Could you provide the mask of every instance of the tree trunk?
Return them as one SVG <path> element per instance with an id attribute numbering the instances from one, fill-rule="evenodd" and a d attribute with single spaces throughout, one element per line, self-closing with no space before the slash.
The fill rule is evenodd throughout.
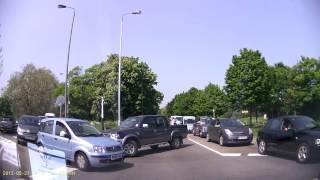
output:
<path id="1" fill-rule="evenodd" d="M 255 108 L 255 113 L 256 119 L 256 123 L 258 123 L 258 110 L 259 109 Z"/>
<path id="2" fill-rule="evenodd" d="M 249 126 L 252 127 L 252 107 L 250 105 L 250 109 L 249 112 L 250 110 L 249 114 L 250 118 L 249 119 Z"/>

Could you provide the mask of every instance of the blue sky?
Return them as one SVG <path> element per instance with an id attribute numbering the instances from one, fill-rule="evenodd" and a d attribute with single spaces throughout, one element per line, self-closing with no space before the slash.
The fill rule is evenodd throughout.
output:
<path id="1" fill-rule="evenodd" d="M 123 55 L 136 56 L 145 61 L 158 76 L 158 83 L 157 89 L 164 93 L 164 99 L 162 106 L 172 99 L 175 94 L 185 91 L 192 87 L 203 88 L 210 82 L 223 86 L 225 73 L 231 62 L 233 55 L 238 54 L 241 48 L 259 49 L 270 65 L 280 61 L 290 66 L 294 65 L 302 55 L 316 58 L 320 57 L 320 1 L 316 0 L 241 0 L 220 1 L 208 0 L 153 0 L 90 0 L 0 0 L 0 35 L 0 45 L 3 49 L 4 63 L 4 71 L 0 79 L 0 87 L 4 87 L 11 74 L 20 70 L 26 63 L 33 63 L 39 67 L 45 67 L 53 71 L 59 80 L 63 82 L 64 76 L 59 74 L 65 72 L 65 68 L 69 34 L 72 16 L 72 11 L 65 9 L 57 9 L 57 4 L 65 4 L 76 8 L 76 14 L 70 59 L 70 68 L 79 65 L 85 68 L 102 61 L 111 53 L 119 53 L 120 14 L 142 9 L 142 16 L 125 16 L 123 43 Z"/>

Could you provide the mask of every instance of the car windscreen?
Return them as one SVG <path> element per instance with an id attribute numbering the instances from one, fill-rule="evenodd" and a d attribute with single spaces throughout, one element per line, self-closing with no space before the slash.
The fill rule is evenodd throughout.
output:
<path id="1" fill-rule="evenodd" d="M 195 123 L 195 120 L 191 119 L 186 119 L 185 121 L 184 119 L 184 124 L 191 124 Z"/>
<path id="2" fill-rule="evenodd" d="M 293 117 L 291 118 L 287 118 L 290 119 L 292 123 L 293 121 L 294 128 L 297 130 L 301 130 L 312 129 L 318 127 L 318 126 L 314 120 L 308 117 Z"/>
<path id="3" fill-rule="evenodd" d="M 11 122 L 15 120 L 12 118 L 3 118 L 0 120 L 5 121 L 10 121 Z"/>
<path id="4" fill-rule="evenodd" d="M 37 117 L 22 117 L 20 121 L 20 124 L 25 125 L 39 126 L 40 119 Z"/>
<path id="5" fill-rule="evenodd" d="M 244 125 L 240 120 L 228 119 L 220 121 L 221 127 L 243 127 Z"/>
<path id="6" fill-rule="evenodd" d="M 201 119 L 201 122 L 204 124 L 210 124 L 211 120 L 212 119 L 206 118 L 208 119 Z"/>
<path id="7" fill-rule="evenodd" d="M 79 121 L 68 121 L 67 123 L 68 125 L 76 136 L 82 137 L 93 136 L 102 136 L 102 133 L 95 128 L 95 127 L 91 125 L 87 122 Z"/>
<path id="8" fill-rule="evenodd" d="M 137 127 L 139 124 L 141 120 L 140 118 L 136 117 L 131 117 L 126 119 L 121 123 L 120 127 L 125 128 L 130 128 Z"/>

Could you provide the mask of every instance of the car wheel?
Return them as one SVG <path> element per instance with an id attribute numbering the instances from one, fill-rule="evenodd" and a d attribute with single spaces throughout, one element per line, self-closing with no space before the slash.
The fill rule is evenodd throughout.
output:
<path id="1" fill-rule="evenodd" d="M 260 140 L 258 146 L 258 150 L 259 154 L 262 154 L 263 155 L 267 153 L 267 144 L 264 140 Z"/>
<path id="2" fill-rule="evenodd" d="M 87 157 L 84 153 L 80 152 L 78 153 L 77 154 L 75 159 L 77 167 L 81 170 L 88 170 L 90 166 L 89 163 L 89 161 Z"/>
<path id="3" fill-rule="evenodd" d="M 159 147 L 159 145 L 153 145 L 149 147 L 152 149 L 158 149 Z"/>
<path id="4" fill-rule="evenodd" d="M 202 139 L 203 138 L 203 134 L 201 130 L 199 133 L 199 135 Z"/>
<path id="5" fill-rule="evenodd" d="M 196 133 L 194 129 L 193 134 L 193 136 L 196 136 Z"/>
<path id="6" fill-rule="evenodd" d="M 310 149 L 308 145 L 304 143 L 302 144 L 300 144 L 297 151 L 297 161 L 301 163 L 305 163 L 309 161 L 311 153 L 310 155 Z"/>
<path id="7" fill-rule="evenodd" d="M 224 139 L 222 135 L 220 135 L 219 140 L 219 142 L 220 146 L 224 146 Z"/>
<path id="8" fill-rule="evenodd" d="M 178 137 L 173 137 L 172 142 L 171 140 L 170 144 L 173 149 L 177 149 L 181 147 L 181 139 Z"/>
<path id="9" fill-rule="evenodd" d="M 207 134 L 206 137 L 206 141 L 208 142 L 212 141 L 211 140 L 209 136 L 209 134 Z"/>
<path id="10" fill-rule="evenodd" d="M 137 148 L 137 144 L 134 140 L 130 140 L 126 142 L 123 147 L 126 154 L 128 156 L 132 157 L 137 155 L 138 147 Z"/>

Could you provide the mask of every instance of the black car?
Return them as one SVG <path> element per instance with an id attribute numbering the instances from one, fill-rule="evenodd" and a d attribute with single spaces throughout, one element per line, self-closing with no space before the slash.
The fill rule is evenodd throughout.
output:
<path id="1" fill-rule="evenodd" d="M 218 143 L 222 146 L 229 144 L 251 144 L 253 138 L 253 134 L 251 129 L 250 128 L 245 126 L 240 120 L 234 119 L 225 119 L 221 120 L 214 120 L 210 122 L 212 123 L 208 126 L 207 139 L 208 143 L 210 141 L 220 142 Z"/>
<path id="2" fill-rule="evenodd" d="M 199 136 L 203 138 L 207 136 L 207 128 L 210 124 L 212 120 L 210 117 L 200 117 L 200 120 L 196 123 L 194 124 L 193 133 L 194 136 Z"/>
<path id="3" fill-rule="evenodd" d="M 36 116 L 23 115 L 20 119 L 18 124 L 17 131 L 17 140 L 19 144 L 21 144 L 27 142 L 27 141 L 36 142 L 37 138 L 37 134 L 40 128 L 40 122 L 41 118 Z"/>
<path id="4" fill-rule="evenodd" d="M 170 125 L 168 120 L 165 116 L 151 115 L 145 115 L 143 116 L 129 117 L 121 123 L 121 127 L 113 129 L 107 131 L 106 134 L 110 137 L 122 143 L 124 150 L 128 156 L 135 156 L 137 153 L 139 148 L 143 146 L 149 146 L 153 149 L 158 148 L 159 144 L 169 143 L 172 148 L 179 148 L 183 142 L 183 138 L 186 138 L 187 134 L 187 125 Z"/>
<path id="5" fill-rule="evenodd" d="M 320 128 L 312 118 L 305 116 L 284 116 L 268 120 L 266 124 L 258 133 L 257 141 L 258 147 L 258 152 L 261 154 L 265 154 L 269 151 L 275 151 L 288 153 L 296 156 L 297 161 L 302 163 L 307 162 L 315 156 L 320 154 Z"/>
<path id="6" fill-rule="evenodd" d="M 16 132 L 17 126 L 17 124 L 14 118 L 12 117 L 2 117 L 4 118 L 0 118 L 0 130 L 3 132 Z"/>

